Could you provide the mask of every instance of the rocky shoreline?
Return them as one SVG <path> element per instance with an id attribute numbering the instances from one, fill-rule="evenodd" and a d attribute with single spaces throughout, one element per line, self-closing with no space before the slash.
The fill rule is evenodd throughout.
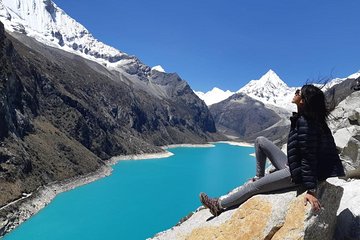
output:
<path id="1" fill-rule="evenodd" d="M 150 154 L 132 155 L 120 156 L 114 157 L 107 161 L 105 165 L 104 165 L 95 172 L 91 173 L 64 181 L 51 183 L 45 186 L 41 186 L 34 193 L 23 193 L 23 197 L 20 198 L 0 208 L 0 210 L 8 212 L 6 219 L 0 219 L 0 236 L 2 236 L 14 229 L 35 214 L 45 207 L 59 194 L 68 191 L 111 175 L 113 165 L 123 160 L 135 160 L 157 158 L 164 158 L 174 155 L 171 153 L 166 151 L 164 152 Z"/>
<path id="2" fill-rule="evenodd" d="M 95 172 L 82 176 L 75 178 L 69 179 L 65 181 L 61 182 L 56 182 L 43 186 L 39 187 L 35 192 L 28 194 L 20 199 L 8 204 L 0 209 L 8 212 L 6 219 L 0 219 L 0 236 L 2 236 L 14 229 L 19 225 L 28 219 L 50 203 L 58 194 L 68 191 L 80 186 L 90 183 L 99 179 L 110 175 L 112 171 L 111 165 L 104 165 L 99 169 Z"/>

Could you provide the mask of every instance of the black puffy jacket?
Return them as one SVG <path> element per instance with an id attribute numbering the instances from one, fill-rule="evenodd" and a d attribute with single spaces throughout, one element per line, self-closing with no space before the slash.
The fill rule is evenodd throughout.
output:
<path id="1" fill-rule="evenodd" d="M 317 182 L 324 180 L 329 177 L 341 176 L 345 176 L 341 161 L 337 152 L 335 143 L 331 132 L 327 125 L 321 126 L 317 123 L 307 119 L 303 116 L 294 113 L 290 119 L 291 121 L 291 126 L 288 138 L 287 152 L 289 169 L 291 173 L 292 181 L 298 184 L 302 184 L 305 189 L 313 189 L 317 187 Z"/>

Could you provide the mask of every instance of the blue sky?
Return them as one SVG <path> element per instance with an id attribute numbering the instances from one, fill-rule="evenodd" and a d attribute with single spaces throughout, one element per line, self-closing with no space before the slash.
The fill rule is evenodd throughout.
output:
<path id="1" fill-rule="evenodd" d="M 304 0 L 300 1 L 278 0 L 271 1 L 267 0 L 184 0 L 180 1 L 158 0 L 90 0 L 53 0 L 57 5 L 83 25 L 99 40 L 131 55 L 135 55 L 145 64 L 151 66 L 160 65 L 168 72 L 177 72 L 194 90 L 207 91 L 216 86 L 224 90 L 236 91 L 252 79 L 258 79 L 271 68 L 290 86 L 300 86 L 308 80 L 315 80 L 325 77 L 345 77 L 360 70 L 360 19 L 359 15 L 360 1 L 356 0 L 339 1 L 335 0 Z"/>

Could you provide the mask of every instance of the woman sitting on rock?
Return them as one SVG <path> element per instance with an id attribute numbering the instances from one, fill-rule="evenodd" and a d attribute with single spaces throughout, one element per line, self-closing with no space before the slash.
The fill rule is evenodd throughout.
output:
<path id="1" fill-rule="evenodd" d="M 330 130 L 326 122 L 327 117 L 329 113 L 326 107 L 324 94 L 320 89 L 312 85 L 304 85 L 301 89 L 296 91 L 292 101 L 297 105 L 297 112 L 290 118 L 291 124 L 287 146 L 287 156 L 276 146 L 264 137 L 258 137 L 255 142 L 255 150 L 257 165 L 256 176 L 234 193 L 232 193 L 222 199 L 210 198 L 204 193 L 200 193 L 200 200 L 205 207 L 209 209 L 214 216 L 217 216 L 226 209 L 238 206 L 254 195 L 258 194 L 287 189 L 296 189 L 300 191 L 308 191 L 305 195 L 305 206 L 309 201 L 315 213 L 320 210 L 321 206 L 316 194 L 317 185 L 319 181 L 323 181 L 329 177 L 344 176 L 344 171 Z M 269 174 L 265 175 L 265 169 L 266 157 L 270 160 L 276 171 Z"/>

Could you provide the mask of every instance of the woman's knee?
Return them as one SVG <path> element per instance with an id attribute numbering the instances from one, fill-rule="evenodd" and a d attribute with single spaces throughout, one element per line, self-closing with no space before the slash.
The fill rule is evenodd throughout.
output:
<path id="1" fill-rule="evenodd" d="M 262 136 L 260 136 L 256 138 L 255 141 L 255 145 L 259 146 L 263 146 L 266 141 L 268 141 L 268 139 Z"/>

